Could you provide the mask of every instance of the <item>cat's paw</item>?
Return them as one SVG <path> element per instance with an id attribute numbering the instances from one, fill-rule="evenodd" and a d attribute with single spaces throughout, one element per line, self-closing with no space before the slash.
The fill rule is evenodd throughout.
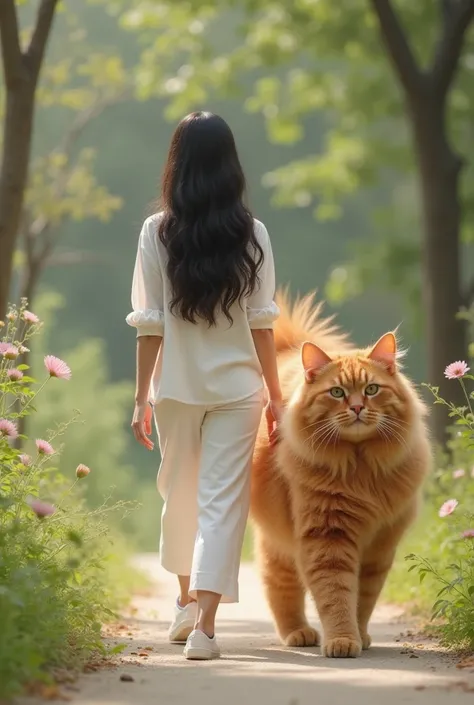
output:
<path id="1" fill-rule="evenodd" d="M 320 637 L 318 631 L 308 625 L 304 627 L 295 630 L 288 635 L 283 639 L 283 643 L 287 646 L 292 647 L 307 647 L 318 646 L 320 643 Z"/>
<path id="2" fill-rule="evenodd" d="M 362 645 L 362 650 L 366 650 L 370 648 L 372 642 L 371 637 L 368 633 L 361 633 Z"/>
<path id="3" fill-rule="evenodd" d="M 326 641 L 323 645 L 322 651 L 325 656 L 332 658 L 354 658 L 360 656 L 362 649 L 362 645 L 360 639 L 345 637 L 335 637 Z"/>

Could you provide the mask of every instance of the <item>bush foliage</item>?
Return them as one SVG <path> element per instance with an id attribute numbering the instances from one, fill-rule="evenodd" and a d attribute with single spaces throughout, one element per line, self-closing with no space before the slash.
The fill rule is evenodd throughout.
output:
<path id="1" fill-rule="evenodd" d="M 36 412 L 36 427 L 41 424 L 40 395 L 46 385 L 67 384 L 70 373 L 66 364 L 51 356 L 45 359 L 44 380 L 39 384 L 29 377 L 26 365 L 21 365 L 22 353 L 42 326 L 36 317 L 28 312 L 23 304 L 20 309 L 11 308 L 2 327 L 3 336 L 0 345 L 0 698 L 14 694 L 26 683 L 36 680 L 48 680 L 48 673 L 55 667 L 77 667 L 94 653 L 106 651 L 101 639 L 101 624 L 114 616 L 114 611 L 127 594 L 127 580 L 122 580 L 120 586 L 111 576 L 117 574 L 117 561 L 123 561 L 124 550 L 112 551 L 108 517 L 115 512 L 128 513 L 129 507 L 125 502 L 112 505 L 107 502 L 92 510 L 87 508 L 83 494 L 90 474 L 98 471 L 81 465 L 62 474 L 55 468 L 64 435 L 74 418 L 68 422 L 57 421 L 51 429 L 43 428 L 42 439 L 33 441 L 19 435 L 20 418 Z"/>

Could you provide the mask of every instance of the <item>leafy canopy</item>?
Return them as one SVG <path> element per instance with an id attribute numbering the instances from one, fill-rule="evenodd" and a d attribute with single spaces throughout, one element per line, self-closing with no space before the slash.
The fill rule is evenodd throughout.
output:
<path id="1" fill-rule="evenodd" d="M 358 292 L 372 283 L 403 289 L 410 303 L 420 287 L 414 269 L 419 263 L 419 227 L 413 152 L 400 89 L 382 44 L 371 0 L 296 0 L 291 3 L 273 0 L 230 0 L 220 3 L 198 0 L 184 2 L 137 0 L 132 4 L 117 0 L 107 3 L 110 10 L 121 14 L 122 26 L 139 33 L 145 46 L 137 76 L 141 96 L 160 96 L 167 100 L 167 116 L 175 120 L 191 109 L 202 108 L 213 94 L 241 95 L 248 110 L 263 115 L 270 142 L 291 145 L 310 134 L 315 120 L 325 120 L 325 140 L 303 159 L 292 161 L 266 175 L 265 184 L 273 190 L 274 204 L 285 207 L 313 207 L 316 219 L 339 218 L 345 200 L 363 188 L 404 182 L 412 194 L 402 213 L 397 203 L 408 194 L 395 190 L 393 201 L 377 212 L 375 243 L 373 236 L 357 245 L 355 262 L 334 271 L 327 291 L 334 300 Z M 470 127 L 474 96 L 472 73 L 474 68 L 473 31 L 468 31 L 458 73 L 448 101 L 447 121 L 450 138 L 461 155 L 471 154 L 474 136 Z M 419 67 L 427 69 L 433 62 L 442 29 L 439 3 L 414 3 L 409 0 L 394 0 L 393 4 Z M 466 160 L 462 188 L 463 219 L 462 234 L 464 242 L 473 242 L 472 222 L 474 182 L 472 164 Z"/>

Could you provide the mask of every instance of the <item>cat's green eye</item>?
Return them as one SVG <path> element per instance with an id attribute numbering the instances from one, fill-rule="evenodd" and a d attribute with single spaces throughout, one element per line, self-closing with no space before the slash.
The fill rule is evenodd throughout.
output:
<path id="1" fill-rule="evenodd" d="M 338 399 L 342 398 L 346 395 L 345 394 L 344 390 L 340 387 L 334 387 L 330 389 L 330 393 L 334 398 L 338 398 Z"/>
<path id="2" fill-rule="evenodd" d="M 379 385 L 377 384 L 371 384 L 367 386 L 365 390 L 365 394 L 368 396 L 372 396 L 376 394 L 379 390 Z"/>

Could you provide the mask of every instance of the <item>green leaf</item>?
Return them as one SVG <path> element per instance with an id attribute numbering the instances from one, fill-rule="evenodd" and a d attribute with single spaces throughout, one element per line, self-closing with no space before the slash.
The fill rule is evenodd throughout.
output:
<path id="1" fill-rule="evenodd" d="M 122 644 L 118 644 L 111 648 L 108 652 L 111 655 L 115 655 L 121 653 L 126 649 L 127 645 L 128 644 L 123 643 Z"/>

